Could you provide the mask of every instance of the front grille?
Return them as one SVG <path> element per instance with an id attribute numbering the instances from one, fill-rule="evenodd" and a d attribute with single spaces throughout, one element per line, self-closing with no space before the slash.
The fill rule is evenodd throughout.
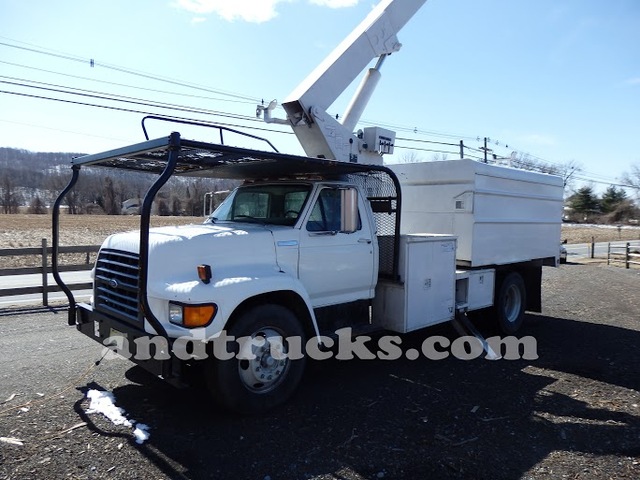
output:
<path id="1" fill-rule="evenodd" d="M 138 322 L 139 317 L 138 306 L 138 278 L 139 256 L 132 253 L 109 249 L 102 249 L 98 257 L 95 274 L 95 309 L 112 314 L 122 319 L 133 322 Z"/>

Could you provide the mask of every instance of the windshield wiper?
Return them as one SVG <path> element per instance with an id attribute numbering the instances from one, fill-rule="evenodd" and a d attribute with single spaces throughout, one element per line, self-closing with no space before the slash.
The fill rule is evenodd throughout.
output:
<path id="1" fill-rule="evenodd" d="M 244 221 L 248 221 L 248 223 L 257 223 L 266 224 L 266 220 L 264 219 L 260 219 L 249 215 L 245 215 L 239 214 L 241 215 L 235 215 L 233 219 L 233 221 L 242 221 L 238 219 L 247 219 Z"/>

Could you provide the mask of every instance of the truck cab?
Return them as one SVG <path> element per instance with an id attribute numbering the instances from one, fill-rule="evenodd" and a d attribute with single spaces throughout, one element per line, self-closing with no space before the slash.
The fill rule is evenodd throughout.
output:
<path id="1" fill-rule="evenodd" d="M 352 301 L 373 298 L 378 269 L 377 245 L 374 241 L 375 229 L 369 209 L 365 208 L 364 196 L 358 187 L 345 182 L 313 182 L 248 183 L 236 189 L 207 220 L 206 224 L 229 226 L 239 229 L 249 226 L 258 226 L 270 232 L 275 253 L 275 263 L 279 271 L 299 280 L 307 293 L 313 308 Z"/>

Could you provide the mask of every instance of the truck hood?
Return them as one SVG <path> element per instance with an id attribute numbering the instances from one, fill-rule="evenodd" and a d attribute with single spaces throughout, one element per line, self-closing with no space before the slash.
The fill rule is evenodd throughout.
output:
<path id="1" fill-rule="evenodd" d="M 277 268 L 276 256 L 272 231 L 267 226 L 235 223 L 226 225 L 205 224 L 151 228 L 149 234 L 149 278 L 163 278 L 172 277 L 173 281 L 185 274 L 192 279 L 196 272 L 196 266 L 200 264 L 209 264 L 214 270 L 219 272 L 227 266 L 233 266 L 236 271 L 243 266 L 266 266 Z M 101 247 L 139 253 L 139 230 L 111 235 L 105 241 Z"/>

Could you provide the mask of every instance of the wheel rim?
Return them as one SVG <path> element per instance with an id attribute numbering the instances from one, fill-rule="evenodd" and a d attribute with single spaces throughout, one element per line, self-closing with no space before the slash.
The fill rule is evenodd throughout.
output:
<path id="1" fill-rule="evenodd" d="M 520 315 L 522 302 L 522 294 L 519 288 L 515 285 L 509 285 L 505 293 L 504 308 L 504 316 L 506 320 L 510 323 L 515 323 L 518 319 Z"/>
<path id="2" fill-rule="evenodd" d="M 239 359 L 238 364 L 238 368 L 239 376 L 244 386 L 249 390 L 255 393 L 266 393 L 271 391 L 277 387 L 284 379 L 288 371 L 290 362 L 288 358 L 281 358 L 287 353 L 287 349 L 283 344 L 283 335 L 274 328 L 270 327 L 261 329 L 255 332 L 251 336 L 252 339 L 265 339 L 264 343 L 260 346 L 252 346 L 253 359 Z"/>

